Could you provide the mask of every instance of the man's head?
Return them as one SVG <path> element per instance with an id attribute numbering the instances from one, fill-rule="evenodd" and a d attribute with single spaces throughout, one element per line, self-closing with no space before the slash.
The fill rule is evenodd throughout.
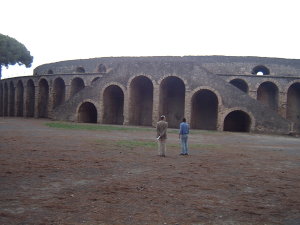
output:
<path id="1" fill-rule="evenodd" d="M 183 118 L 182 122 L 186 122 L 186 118 Z"/>
<path id="2" fill-rule="evenodd" d="M 166 117 L 163 115 L 161 115 L 160 120 L 165 120 Z"/>

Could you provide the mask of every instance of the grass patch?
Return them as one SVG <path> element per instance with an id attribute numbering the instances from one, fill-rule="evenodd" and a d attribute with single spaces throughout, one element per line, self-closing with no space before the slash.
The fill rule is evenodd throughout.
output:
<path id="1" fill-rule="evenodd" d="M 52 128 L 56 128 L 74 130 L 86 130 L 105 131 L 154 131 L 154 129 L 152 128 L 134 127 L 130 127 L 113 125 L 93 124 L 86 124 L 70 123 L 52 122 L 48 122 L 50 123 L 45 123 L 45 125 Z"/>

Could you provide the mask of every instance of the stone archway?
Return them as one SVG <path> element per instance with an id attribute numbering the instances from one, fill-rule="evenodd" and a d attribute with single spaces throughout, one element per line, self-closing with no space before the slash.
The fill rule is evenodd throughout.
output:
<path id="1" fill-rule="evenodd" d="M 8 100 L 9 100 L 8 104 L 9 108 L 8 106 L 9 110 L 9 116 L 15 116 L 15 88 L 13 83 L 11 80 L 9 87 L 9 96 Z"/>
<path id="2" fill-rule="evenodd" d="M 57 107 L 65 102 L 65 92 L 66 88 L 65 87 L 65 83 L 63 79 L 61 78 L 57 78 L 54 80 L 53 87 L 52 95 L 53 99 L 53 108 Z"/>
<path id="3" fill-rule="evenodd" d="M 24 89 L 22 81 L 18 81 L 16 91 L 16 116 L 23 116 L 23 112 L 24 98 Z"/>
<path id="4" fill-rule="evenodd" d="M 289 88 L 287 94 L 287 119 L 294 123 L 294 129 L 298 134 L 300 131 L 300 83 L 293 83 Z"/>
<path id="5" fill-rule="evenodd" d="M 278 92 L 279 94 L 278 87 L 273 83 L 268 81 L 261 84 L 260 85 L 257 90 L 257 100 L 268 106 L 275 111 L 277 111 L 278 107 Z"/>
<path id="6" fill-rule="evenodd" d="M 192 97 L 192 101 L 191 122 L 191 128 L 197 129 L 212 130 L 216 130 L 218 113 L 218 99 L 215 93 L 209 90 L 205 89 L 196 92 Z"/>
<path id="7" fill-rule="evenodd" d="M 47 118 L 48 116 L 48 110 L 49 92 L 49 87 L 48 83 L 46 79 L 41 79 L 39 83 L 38 103 L 38 117 L 43 118 Z"/>
<path id="8" fill-rule="evenodd" d="M 129 91 L 130 89 L 129 120 L 129 124 L 134 125 L 151 126 L 152 124 L 152 120 L 153 98 L 153 86 L 152 82 L 148 77 L 144 76 L 140 76 L 136 77 L 131 81 Z"/>
<path id="9" fill-rule="evenodd" d="M 26 116 L 29 117 L 34 117 L 35 103 L 34 98 L 35 100 L 35 88 L 34 83 L 31 79 L 27 81 L 26 94 Z"/>
<path id="10" fill-rule="evenodd" d="M 185 85 L 183 81 L 179 78 L 174 76 L 169 76 L 162 81 L 160 85 L 159 108 L 159 115 L 165 115 L 167 119 L 169 127 L 172 128 L 177 128 L 179 125 L 181 121 L 184 116 L 185 100 Z"/>
<path id="11" fill-rule="evenodd" d="M 234 79 L 229 82 L 229 83 L 236 87 L 242 91 L 246 93 L 248 93 L 248 85 L 244 80 L 240 79 Z"/>
<path id="12" fill-rule="evenodd" d="M 70 97 L 72 97 L 81 90 L 85 87 L 83 79 L 82 79 L 78 77 L 77 77 L 73 79 L 71 83 Z"/>
<path id="13" fill-rule="evenodd" d="M 90 102 L 85 102 L 81 104 L 78 110 L 78 122 L 87 123 L 97 123 L 97 110 L 94 104 Z"/>
<path id="14" fill-rule="evenodd" d="M 122 125 L 124 120 L 123 110 L 124 104 L 124 94 L 122 90 L 119 86 L 115 85 L 110 85 L 104 90 L 103 95 L 103 123 L 106 124 L 118 124 Z"/>
<path id="15" fill-rule="evenodd" d="M 239 132 L 250 132 L 251 123 L 251 119 L 249 115 L 243 111 L 239 110 L 236 110 L 231 112 L 225 117 L 224 122 L 224 131 Z"/>

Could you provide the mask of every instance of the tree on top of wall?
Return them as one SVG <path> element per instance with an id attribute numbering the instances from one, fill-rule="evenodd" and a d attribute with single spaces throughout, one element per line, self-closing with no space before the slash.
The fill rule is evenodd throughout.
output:
<path id="1" fill-rule="evenodd" d="M 16 40 L 16 39 L 10 37 L 6 35 L 0 34 L 0 80 L 1 78 L 2 66 L 5 66 L 7 69 L 9 65 L 15 65 L 16 63 L 19 65 L 24 65 L 28 68 L 31 67 L 31 63 L 33 62 L 33 58 L 30 54 L 30 53 L 24 45 Z"/>

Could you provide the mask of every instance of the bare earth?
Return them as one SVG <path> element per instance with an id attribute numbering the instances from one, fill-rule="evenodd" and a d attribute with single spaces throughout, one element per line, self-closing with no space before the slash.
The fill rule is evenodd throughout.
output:
<path id="1" fill-rule="evenodd" d="M 155 142 L 155 131 L 100 131 L 70 130 L 46 127 L 45 123 L 50 120 L 14 118 L 0 118 L 0 224 L 6 225 L 13 224 L 92 224 L 178 224 L 182 225 L 195 224 L 280 224 L 293 225 L 300 224 L 300 138 L 252 134 L 191 131 L 190 140 L 190 156 L 180 156 L 178 136 L 173 129 L 169 132 L 167 158 L 158 157 L 156 147 L 147 146 L 117 145 L 118 141 L 126 140 Z"/>

